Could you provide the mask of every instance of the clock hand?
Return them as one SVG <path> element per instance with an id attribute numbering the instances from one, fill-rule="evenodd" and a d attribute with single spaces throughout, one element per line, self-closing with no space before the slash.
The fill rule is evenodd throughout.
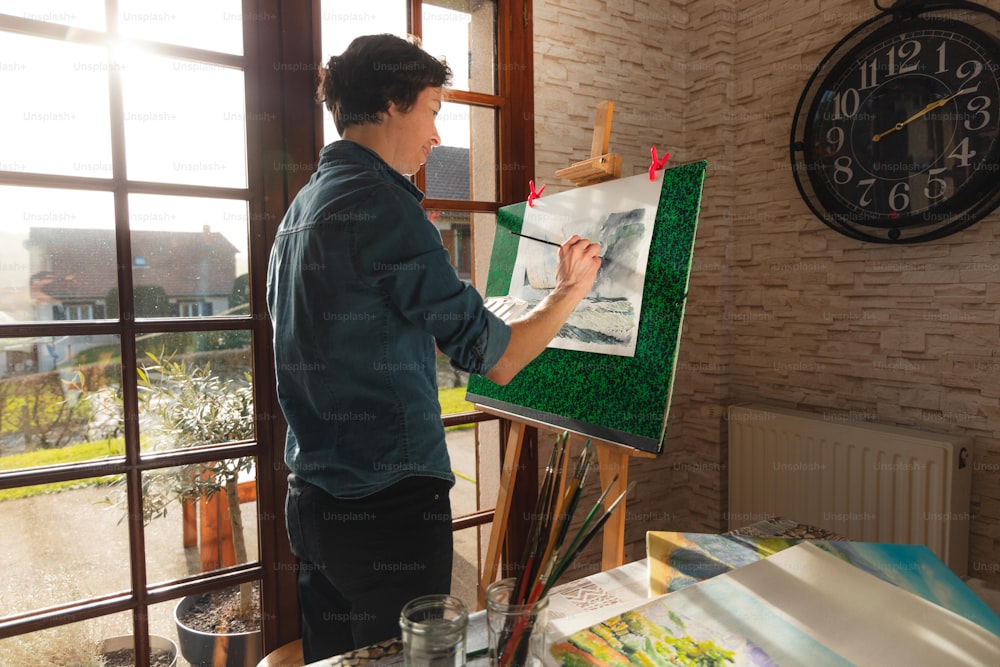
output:
<path id="1" fill-rule="evenodd" d="M 907 125 L 915 120 L 922 117 L 929 112 L 944 105 L 951 100 L 960 95 L 977 90 L 977 88 L 964 88 L 951 95 L 945 97 L 928 104 L 924 108 L 905 120 L 896 124 L 884 132 L 876 134 L 872 137 L 872 142 L 877 142 L 882 138 L 895 131 L 901 130 Z"/>

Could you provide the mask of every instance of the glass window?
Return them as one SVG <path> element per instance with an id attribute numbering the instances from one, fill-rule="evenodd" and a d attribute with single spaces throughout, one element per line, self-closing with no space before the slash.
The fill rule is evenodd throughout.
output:
<path id="1" fill-rule="evenodd" d="M 497 71 L 495 54 L 496 16 L 496 1 L 464 0 L 433 0 L 422 3 L 422 44 L 428 52 L 445 60 L 453 72 L 452 88 L 490 94 L 496 94 L 496 75 Z"/>
<path id="2" fill-rule="evenodd" d="M 0 11 L 4 14 L 37 21 L 41 21 L 95 30 L 104 30 L 106 26 L 104 0 L 46 0 L 42 2 L 35 0 L 5 0 L 0 7 Z"/>
<path id="3" fill-rule="evenodd" d="M 152 582 L 164 582 L 192 575 L 259 560 L 256 502 L 257 490 L 253 457 L 241 459 L 227 459 L 149 471 L 143 474 L 144 512 L 147 578 Z M 238 516 L 230 512 L 231 507 L 237 507 Z"/>
<path id="4" fill-rule="evenodd" d="M 248 210 L 246 201 L 157 195 L 134 194 L 129 196 L 129 213 L 133 259 L 133 276 L 137 317 L 199 317 L 225 315 L 246 315 L 249 295 L 246 286 L 248 278 Z"/>
<path id="5" fill-rule="evenodd" d="M 250 313 L 250 238 L 264 242 L 264 221 L 274 216 L 262 193 L 248 191 L 248 116 L 245 80 L 242 54 L 244 21 L 269 19 L 243 15 L 241 1 L 160 3 L 79 1 L 46 3 L 42 18 L 36 3 L 5 2 L 0 12 L 0 48 L 6 54 L 0 74 L 6 102 L 0 110 L 0 200 L 0 456 L 0 478 L 17 471 L 19 485 L 0 492 L 0 528 L 19 548 L 1 553 L 0 615 L 45 615 L 44 607 L 68 605 L 54 623 L 67 623 L 77 606 L 108 604 L 93 597 L 119 595 L 132 605 L 128 613 L 103 615 L 99 620 L 116 620 L 115 634 L 131 634 L 136 622 L 176 636 L 168 617 L 153 617 L 177 603 L 147 604 L 149 589 L 133 590 L 133 569 L 146 581 L 171 581 L 197 574 L 181 532 L 187 525 L 180 499 L 224 498 L 230 471 L 241 517 L 257 508 L 256 453 L 271 445 L 256 442 L 250 346 L 253 329 L 263 330 L 266 315 Z M 255 518 L 247 516 L 241 544 L 239 562 L 259 562 Z M 61 22 L 107 33 L 66 30 L 55 40 L 50 24 L 10 20 L 11 13 L 38 21 Z M 137 548 L 129 517 L 145 518 L 145 553 Z M 170 450 L 172 466 L 151 468 L 144 455 Z M 225 327 L 206 329 L 200 319 L 230 316 Z M 91 633 L 66 626 L 67 636 L 89 641 Z M 214 456 L 208 445 L 230 443 L 226 456 Z M 217 541 L 206 537 L 195 542 L 201 554 Z M 250 203 L 265 214 L 251 222 Z M 129 507 L 128 498 L 141 498 L 142 507 Z M 224 558 L 210 570 L 233 564 Z M 108 10 L 118 17 L 104 25 Z"/>
<path id="6" fill-rule="evenodd" d="M 95 303 L 74 303 L 70 302 L 65 305 L 64 309 L 65 319 L 74 320 L 89 320 L 95 318 Z"/>
<path id="7" fill-rule="evenodd" d="M 40 665 L 56 665 L 93 666 L 106 664 L 101 661 L 103 645 L 117 646 L 119 641 L 132 636 L 132 615 L 126 612 L 99 617 L 43 630 L 35 633 L 20 635 L 0 640 L 0 656 L 3 656 L 5 666 Z M 22 598 L 35 591 L 34 587 L 25 587 L 14 594 Z M 107 559 L 101 559 L 102 564 L 107 565 Z"/>
<path id="8" fill-rule="evenodd" d="M 243 71 L 217 64 L 161 57 L 128 51 L 126 67 L 122 67 L 125 134 L 128 176 L 132 180 L 242 188 L 247 186 L 246 161 L 246 119 Z"/>
<path id="9" fill-rule="evenodd" d="M 442 145 L 434 148 L 425 166 L 426 196 L 433 199 L 494 201 L 498 198 L 496 111 L 492 108 L 445 102 L 438 117 L 437 127 L 442 138 Z"/>
<path id="10" fill-rule="evenodd" d="M 120 398 L 121 386 L 121 367 L 119 338 L 113 335 L 87 335 L 81 336 L 39 335 L 14 338 L 0 338 L 0 470 L 37 467 L 118 456 L 124 452 L 122 428 L 123 414 Z"/>
<path id="11" fill-rule="evenodd" d="M 119 31 L 125 36 L 233 54 L 243 54 L 243 20 L 266 21 L 277 21 L 277 15 L 264 12 L 244 14 L 242 0 L 171 0 L 167 3 L 154 3 L 147 0 L 118 0 L 119 14 Z"/>
<path id="12" fill-rule="evenodd" d="M 4 147 L 0 159 L 0 170 L 93 177 L 109 177 L 112 170 L 109 115 L 108 72 L 110 64 L 107 48 L 4 32 L 0 32 L 0 48 L 4 66 L 0 68 L 0 85 L 5 101 L 18 100 L 17 104 L 4 103 L 0 108 L 0 144 Z"/>
<path id="13" fill-rule="evenodd" d="M 43 484 L 0 492 L 5 496 L 0 514 L 0 528 L 7 537 L 16 535 L 18 539 L 5 539 L 0 554 L 0 569 L 5 573 L 0 579 L 0 617 L 85 599 L 129 589 L 130 580 L 127 522 L 121 521 L 120 513 L 103 504 L 107 491 L 100 478 L 74 480 L 74 487 L 61 490 Z M 29 597 L 22 592 L 27 587 L 32 593 Z M 21 664 L 54 664 L 33 662 Z"/>
<path id="14" fill-rule="evenodd" d="M 495 168 L 497 127 L 496 67 L 497 39 L 497 3 L 490 0 L 369 0 L 358 8 L 337 0 L 320 0 L 322 46 L 309 41 L 314 17 L 309 3 L 283 3 L 281 29 L 304 39 L 285 40 L 274 16 L 245 12 L 241 1 L 154 3 L 141 0 L 4 0 L 0 9 L 0 81 L 6 100 L 0 111 L 0 459 L 0 511 L 0 532 L 14 536 L 20 551 L 0 555 L 0 616 L 14 637 L 0 640 L 0 655 L 27 664 L 56 664 L 48 649 L 76 664 L 88 664 L 64 647 L 91 651 L 106 638 L 144 630 L 180 644 L 173 616 L 191 577 L 212 571 L 212 585 L 224 588 L 247 576 L 261 577 L 253 602 L 279 635 L 294 631 L 294 563 L 261 563 L 259 537 L 277 533 L 257 528 L 257 520 L 282 523 L 279 475 L 262 486 L 257 467 L 279 465 L 282 436 L 253 424 L 276 417 L 277 404 L 254 408 L 252 376 L 265 384 L 259 394 L 273 397 L 273 369 L 255 373 L 252 340 L 267 346 L 269 330 L 261 296 L 268 240 L 303 174 L 275 169 L 283 154 L 314 156 L 320 137 L 300 122 L 314 101 L 302 74 L 361 34 L 422 32 L 429 51 L 445 56 L 456 71 L 457 97 L 449 101 L 450 124 L 459 130 L 444 146 L 465 150 L 460 166 L 435 170 L 430 188 L 465 178 L 460 192 L 440 196 L 432 208 L 460 276 L 472 276 L 472 245 L 483 218 L 493 216 L 505 174 Z M 164 482 L 180 478 L 202 489 L 223 469 L 234 469 L 245 551 L 225 535 L 225 520 L 216 521 L 218 536 L 202 536 L 201 499 L 162 505 Z M 199 407 L 214 410 L 209 424 L 189 412 L 166 409 L 183 405 L 184 385 L 196 387 Z M 460 471 L 465 491 L 477 490 L 468 440 L 448 443 L 464 449 Z M 475 541 L 470 539 L 455 570 L 458 581 L 477 560 Z M 466 411 L 461 377 L 450 396 L 447 412 Z M 126 519 L 168 508 L 143 526 Z M 50 502 L 51 512 L 30 509 L 28 522 L 19 507 Z M 162 367 L 168 361 L 184 363 L 185 379 Z M 472 511 L 479 503 L 466 493 L 460 511 Z M 219 571 L 234 561 L 249 563 L 236 573 Z M 243 31 L 258 37 L 243 56 Z M 100 617 L 76 624 L 80 610 Z M 324 113 L 326 140 L 336 138 Z M 39 621 L 59 626 L 35 633 Z M 80 569 L 81 558 L 102 570 Z M 128 512 L 126 497 L 143 504 Z M 162 601 L 163 585 L 177 597 Z M 57 614 L 41 607 L 62 604 Z"/>
<path id="15" fill-rule="evenodd" d="M 114 234 L 114 210 L 112 193 L 0 185 L 0 198 L 4 203 L 0 228 L 0 321 L 39 321 L 66 319 L 64 313 L 66 303 L 103 303 L 108 291 L 115 285 L 117 264 Z"/>
<path id="16" fill-rule="evenodd" d="M 136 339 L 137 355 L 141 369 L 139 381 L 140 434 L 143 451 L 163 451 L 199 447 L 230 442 L 251 440 L 255 437 L 253 410 L 249 331 L 193 331 L 189 332 L 147 334 Z"/>

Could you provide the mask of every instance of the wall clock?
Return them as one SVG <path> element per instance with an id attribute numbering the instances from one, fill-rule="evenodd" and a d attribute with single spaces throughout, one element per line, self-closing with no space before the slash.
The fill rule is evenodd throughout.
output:
<path id="1" fill-rule="evenodd" d="M 793 176 L 806 205 L 829 227 L 852 238 L 881 243 L 914 243 L 940 238 L 966 228 L 997 208 L 1000 198 L 1000 13 L 972 3 L 900 0 L 891 8 L 876 7 L 882 12 L 854 29 L 824 57 L 806 84 L 793 117 L 790 152 Z"/>

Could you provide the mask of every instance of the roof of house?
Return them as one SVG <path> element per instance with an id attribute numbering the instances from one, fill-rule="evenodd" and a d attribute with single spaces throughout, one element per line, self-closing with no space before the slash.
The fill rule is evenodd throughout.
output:
<path id="1" fill-rule="evenodd" d="M 206 226 L 202 232 L 178 232 L 133 230 L 131 234 L 133 277 L 135 286 L 160 286 L 171 297 L 197 297 L 229 295 L 235 278 L 235 255 L 239 250 L 220 233 L 212 231 Z M 40 228 L 30 228 L 26 248 L 38 247 L 49 268 L 32 266 L 31 286 L 33 297 L 64 300 L 74 298 L 104 298 L 117 283 L 116 269 L 117 265 L 114 230 L 107 229 Z M 31 252 L 32 262 L 36 261 L 36 252 Z"/>
<path id="2" fill-rule="evenodd" d="M 466 200 L 470 198 L 470 180 L 469 149 L 465 148 L 449 146 L 436 146 L 432 151 L 424 168 L 426 177 L 426 197 L 437 199 L 459 199 Z"/>

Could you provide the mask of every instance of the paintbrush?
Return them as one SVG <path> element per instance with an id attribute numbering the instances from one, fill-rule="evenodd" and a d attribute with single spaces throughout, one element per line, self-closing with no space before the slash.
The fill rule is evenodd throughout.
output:
<path id="1" fill-rule="evenodd" d="M 588 440 L 583 451 L 580 456 L 576 469 L 567 489 L 562 502 L 555 517 L 555 522 L 544 554 L 540 562 L 544 564 L 554 557 L 554 553 L 558 551 L 562 544 L 568 531 L 569 525 L 578 503 L 581 491 L 581 487 L 589 467 L 591 444 Z"/>
<path id="2" fill-rule="evenodd" d="M 566 431 L 558 439 L 555 447 L 558 451 L 557 463 L 552 480 L 552 486 L 547 505 L 541 516 L 543 521 L 540 533 L 544 540 L 539 542 L 543 556 L 535 562 L 526 583 L 525 596 L 521 599 L 526 602 L 532 589 L 532 583 L 540 574 L 540 568 L 545 568 L 551 555 L 551 547 L 559 504 L 559 493 L 562 483 L 568 446 L 569 436 Z"/>
<path id="3" fill-rule="evenodd" d="M 561 247 L 562 244 L 554 242 L 548 240 L 514 231 L 508 230 L 511 234 L 539 242 L 557 247 Z M 605 262 L 609 262 L 612 261 L 605 256 L 599 255 L 598 258 Z"/>
<path id="4" fill-rule="evenodd" d="M 511 601 L 516 604 L 523 604 L 531 590 L 531 583 L 535 578 L 535 574 L 539 564 L 538 558 L 542 551 L 544 536 L 547 526 L 547 517 L 552 499 L 558 492 L 558 484 L 555 471 L 562 469 L 561 458 L 568 433 L 557 439 L 546 466 L 541 489 L 538 494 L 525 548 L 524 556 L 521 560 L 521 570 L 517 575 L 511 595 Z"/>
<path id="5" fill-rule="evenodd" d="M 619 504 L 634 487 L 636 482 L 632 481 L 628 486 L 614 501 L 604 514 L 600 517 L 591 529 L 579 540 L 579 544 L 575 546 L 571 545 L 571 549 L 567 555 L 560 564 L 556 566 L 554 573 L 541 593 L 543 597 L 552 585 L 561 575 L 572 562 L 583 550 L 609 519 Z M 609 485 L 609 489 L 613 485 Z"/>
<path id="6" fill-rule="evenodd" d="M 521 562 L 522 566 L 515 580 L 511 595 L 511 604 L 521 604 L 526 599 L 530 586 L 529 582 L 533 580 L 535 563 L 540 549 L 541 529 L 544 522 L 542 517 L 548 505 L 553 486 L 553 479 L 559 450 L 558 444 L 552 450 L 544 475 L 542 486 L 536 501 L 524 555 Z"/>

